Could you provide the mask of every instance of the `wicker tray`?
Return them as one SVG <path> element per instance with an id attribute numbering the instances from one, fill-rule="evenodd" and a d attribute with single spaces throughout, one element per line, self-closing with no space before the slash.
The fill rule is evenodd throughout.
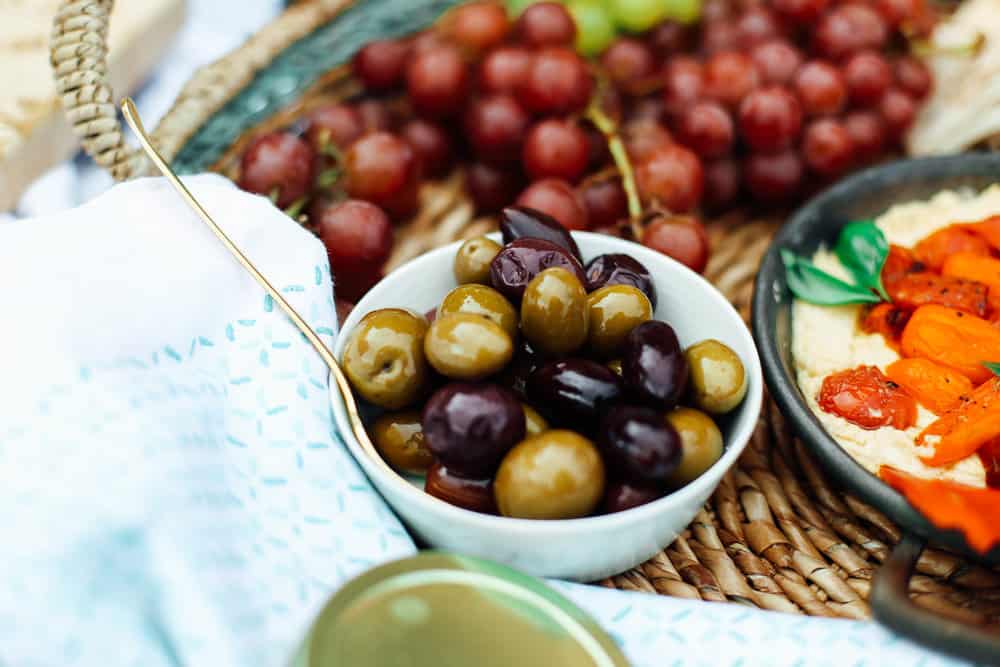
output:
<path id="1" fill-rule="evenodd" d="M 891 519 L 833 486 L 772 403 L 767 400 L 751 445 L 683 535 L 655 557 L 631 570 L 598 583 L 608 587 L 711 601 L 730 602 L 796 614 L 864 619 L 871 616 L 867 601 L 873 573 L 901 536 Z M 232 174 L 242 144 L 255 132 L 282 125 L 308 107 L 355 92 L 345 70 L 336 66 L 367 40 L 409 32 L 432 21 L 457 0 L 318 0 L 296 5 L 230 55 L 198 72 L 182 91 L 175 104 L 154 133 L 154 141 L 180 172 L 211 170 Z M 104 69 L 107 20 L 112 0 L 66 0 L 54 23 L 53 64 L 64 105 L 86 150 L 120 180 L 144 174 L 148 168 L 143 159 L 125 147 Z M 926 549 L 911 580 L 911 595 L 924 606 L 968 622 L 1000 627 L 1000 570 L 987 570 L 941 550 Z M 745 211 L 734 211 L 709 223 L 713 254 L 706 275 L 747 318 L 756 268 L 781 218 L 760 219 Z M 457 176 L 423 188 L 421 213 L 400 230 L 390 267 L 434 247 L 492 229 L 494 220 L 475 217 Z"/>

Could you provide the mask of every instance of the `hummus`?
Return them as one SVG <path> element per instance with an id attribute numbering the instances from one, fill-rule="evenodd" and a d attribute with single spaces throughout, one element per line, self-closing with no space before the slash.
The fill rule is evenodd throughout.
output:
<path id="1" fill-rule="evenodd" d="M 985 487 L 985 469 L 978 455 L 974 454 L 949 466 L 933 467 L 924 464 L 917 455 L 923 453 L 916 443 L 916 435 L 937 418 L 935 414 L 920 406 L 917 424 L 906 430 L 884 427 L 873 430 L 866 430 L 820 408 L 817 399 L 824 379 L 830 374 L 862 365 L 875 365 L 884 372 L 888 365 L 900 358 L 899 354 L 888 346 L 880 334 L 866 334 L 859 327 L 862 305 L 834 306 L 819 306 L 796 300 L 793 307 L 793 353 L 798 383 L 810 407 L 829 434 L 859 463 L 875 475 L 881 465 L 888 465 L 920 477 L 944 479 L 976 487 Z M 941 192 L 928 201 L 898 204 L 877 219 L 876 223 L 891 244 L 911 248 L 930 234 L 955 222 L 979 220 L 1000 213 L 1000 185 L 995 185 L 979 194 L 956 192 Z M 822 247 L 812 258 L 815 265 L 830 274 L 848 280 L 850 276 L 832 252 Z"/>

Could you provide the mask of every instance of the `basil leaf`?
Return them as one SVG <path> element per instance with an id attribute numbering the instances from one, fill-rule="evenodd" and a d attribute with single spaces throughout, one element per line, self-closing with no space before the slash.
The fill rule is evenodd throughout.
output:
<path id="1" fill-rule="evenodd" d="M 992 372 L 996 376 L 1000 376 L 1000 362 L 984 362 L 982 365 Z"/>
<path id="2" fill-rule="evenodd" d="M 834 250 L 839 260 L 850 272 L 860 286 L 876 291 L 885 301 L 890 301 L 881 280 L 881 271 L 889 251 L 889 244 L 880 229 L 870 220 L 849 222 L 841 232 Z"/>
<path id="3" fill-rule="evenodd" d="M 879 296 L 862 287 L 849 284 L 822 271 L 807 260 L 797 256 L 787 249 L 782 249 L 781 255 L 786 271 L 786 279 L 789 287 L 795 296 L 805 301 L 818 305 L 838 305 L 864 303 L 877 303 L 881 301 Z"/>

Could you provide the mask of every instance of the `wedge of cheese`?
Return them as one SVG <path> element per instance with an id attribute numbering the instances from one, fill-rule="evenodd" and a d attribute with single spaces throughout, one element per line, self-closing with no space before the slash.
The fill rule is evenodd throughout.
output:
<path id="1" fill-rule="evenodd" d="M 0 212 L 12 208 L 23 189 L 45 170 L 73 154 L 77 142 L 59 106 L 50 66 L 48 45 L 54 16 L 61 0 L 3 0 L 0 12 L 0 171 Z M 122 94 L 134 88 L 151 70 L 163 54 L 180 27 L 184 17 L 184 0 L 117 0 L 111 19 L 109 68 L 111 83 L 116 93 Z"/>

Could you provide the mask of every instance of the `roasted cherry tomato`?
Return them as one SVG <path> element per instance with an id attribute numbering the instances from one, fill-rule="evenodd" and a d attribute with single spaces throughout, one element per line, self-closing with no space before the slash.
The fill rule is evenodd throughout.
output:
<path id="1" fill-rule="evenodd" d="M 843 418 L 859 427 L 870 430 L 888 426 L 904 430 L 914 425 L 917 418 L 917 404 L 914 398 L 906 393 L 875 366 L 861 366 L 835 373 L 825 378 L 818 399 L 819 405 L 824 411 Z"/>
<path id="2" fill-rule="evenodd" d="M 914 249 L 915 258 L 935 271 L 940 271 L 948 257 L 961 252 L 979 254 L 987 257 L 992 253 L 989 243 L 982 237 L 966 230 L 958 225 L 953 225 L 933 233 L 919 242 Z"/>

